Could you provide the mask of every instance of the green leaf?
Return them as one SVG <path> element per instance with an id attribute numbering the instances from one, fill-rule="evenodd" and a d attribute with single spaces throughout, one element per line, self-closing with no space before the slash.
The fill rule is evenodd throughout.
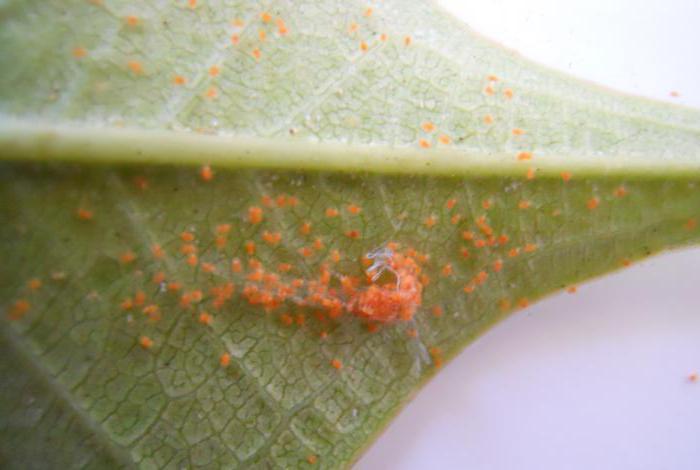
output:
<path id="1" fill-rule="evenodd" d="M 417 389 L 459 350 L 506 314 L 546 295 L 664 249 L 698 242 L 700 207 L 700 112 L 617 95 L 540 68 L 478 37 L 428 2 L 388 0 L 375 5 L 335 0 L 269 3 L 222 1 L 128 3 L 108 0 L 52 2 L 11 0 L 0 5 L 0 248 L 0 302 L 7 314 L 0 331 L 5 383 L 0 398 L 0 454 L 9 467 L 109 467 L 340 467 L 349 465 Z M 366 279 L 368 255 L 386 269 L 377 280 Z"/>

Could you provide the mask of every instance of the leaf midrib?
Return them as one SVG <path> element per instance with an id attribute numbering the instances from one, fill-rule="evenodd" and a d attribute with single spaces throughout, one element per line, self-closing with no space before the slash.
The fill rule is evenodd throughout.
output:
<path id="1" fill-rule="evenodd" d="M 71 162 L 95 164 L 128 164 L 197 165 L 210 164 L 222 167 L 283 170 L 338 171 L 342 172 L 462 177 L 486 176 L 524 177 L 529 167 L 537 169 L 537 176 L 560 178 L 561 171 L 569 171 L 576 177 L 674 178 L 679 179 L 694 179 L 700 176 L 700 160 L 687 159 L 635 158 L 624 155 L 593 156 L 585 155 L 550 155 L 535 157 L 531 161 L 520 162 L 511 154 L 489 154 L 457 149 L 424 149 L 360 145 L 331 144 L 281 139 L 205 135 L 187 132 L 43 125 L 20 121 L 5 120 L 0 128 L 0 160 Z"/>

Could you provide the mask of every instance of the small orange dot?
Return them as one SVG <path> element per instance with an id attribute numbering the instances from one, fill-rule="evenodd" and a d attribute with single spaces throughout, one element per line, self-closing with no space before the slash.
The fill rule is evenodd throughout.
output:
<path id="1" fill-rule="evenodd" d="M 515 136 L 521 136 L 525 134 L 526 132 L 526 131 L 520 128 L 515 128 L 511 130 L 511 133 Z"/>
<path id="2" fill-rule="evenodd" d="M 201 167 L 200 172 L 200 177 L 203 181 L 208 182 L 212 180 L 214 175 L 212 170 L 210 166 L 209 165 L 205 165 Z"/>
<path id="3" fill-rule="evenodd" d="M 79 208 L 76 213 L 77 217 L 79 220 L 88 221 L 93 219 L 93 212 L 90 210 L 82 208 Z"/>
<path id="4" fill-rule="evenodd" d="M 422 148 L 426 149 L 431 147 L 431 143 L 428 141 L 424 139 L 420 139 L 419 142 L 419 146 Z"/>
<path id="5" fill-rule="evenodd" d="M 129 15 L 125 17 L 125 21 L 128 26 L 134 27 L 140 24 L 140 20 L 137 16 L 133 15 Z"/>
<path id="6" fill-rule="evenodd" d="M 483 122 L 488 125 L 492 124 L 494 121 L 494 119 L 492 115 L 488 114 L 483 117 Z"/>
<path id="7" fill-rule="evenodd" d="M 186 79 L 185 77 L 180 75 L 176 75 L 173 79 L 173 83 L 176 85 L 181 86 L 186 84 Z"/>
<path id="8" fill-rule="evenodd" d="M 342 362 L 338 359 L 333 359 L 331 362 L 331 366 L 336 369 L 339 370 L 343 367 Z"/>
<path id="9" fill-rule="evenodd" d="M 172 292 L 176 292 L 180 290 L 182 286 L 181 285 L 179 282 L 169 282 L 167 286 L 168 291 Z"/>
<path id="10" fill-rule="evenodd" d="M 531 253 L 537 250 L 537 245 L 532 243 L 528 243 L 523 247 L 523 251 L 527 253 Z"/>
<path id="11" fill-rule="evenodd" d="M 128 250 L 127 251 L 120 254 L 119 259 L 121 263 L 126 265 L 131 263 L 136 260 L 136 256 L 132 251 Z"/>
<path id="12" fill-rule="evenodd" d="M 304 235 L 308 235 L 311 233 L 311 229 L 312 227 L 310 222 L 306 221 L 307 222 L 303 222 L 299 229 L 300 233 Z"/>
<path id="13" fill-rule="evenodd" d="M 250 256 L 254 255 L 256 250 L 256 246 L 254 242 L 252 241 L 247 241 L 244 246 L 246 253 Z"/>
<path id="14" fill-rule="evenodd" d="M 569 172 L 562 172 L 560 175 L 563 181 L 566 182 L 570 181 L 572 174 Z"/>
<path id="15" fill-rule="evenodd" d="M 436 368 L 441 368 L 443 364 L 442 352 L 440 348 L 436 347 L 433 347 L 429 349 L 429 351 L 431 357 Z"/>
<path id="16" fill-rule="evenodd" d="M 567 291 L 569 294 L 573 294 L 577 292 L 577 286 L 573 285 L 575 286 L 569 286 L 567 289 Z"/>
<path id="17" fill-rule="evenodd" d="M 326 217 L 332 218 L 333 217 L 337 217 L 339 214 L 338 210 L 334 208 L 327 208 L 325 212 Z"/>
<path id="18" fill-rule="evenodd" d="M 518 152 L 517 158 L 519 161 L 523 161 L 530 160 L 532 157 L 532 153 L 530 152 L 524 151 L 519 153 Z"/>
<path id="19" fill-rule="evenodd" d="M 411 45 L 412 41 L 412 40 L 411 36 L 405 36 L 403 41 L 405 46 L 407 46 Z"/>
<path id="20" fill-rule="evenodd" d="M 267 12 L 263 12 L 260 16 L 263 23 L 269 23 L 272 19 L 272 18 L 271 14 Z"/>
<path id="21" fill-rule="evenodd" d="M 216 272 L 216 267 L 214 264 L 210 263 L 202 263 L 201 266 L 202 272 L 211 274 Z"/>
<path id="22" fill-rule="evenodd" d="M 232 227 L 231 224 L 221 224 L 216 227 L 216 233 L 220 235 L 224 235 L 229 233 Z"/>
<path id="23" fill-rule="evenodd" d="M 141 63 L 137 61 L 129 61 L 127 64 L 128 67 L 134 74 L 139 75 L 143 73 L 143 67 Z"/>
<path id="24" fill-rule="evenodd" d="M 166 278 L 166 276 L 164 272 L 163 271 L 159 271 L 154 274 L 152 278 L 152 282 L 155 284 L 160 284 L 164 282 Z"/>
<path id="25" fill-rule="evenodd" d="M 421 128 L 422 128 L 424 132 L 429 133 L 433 132 L 436 128 L 436 126 L 431 122 L 425 122 L 421 124 Z"/>
<path id="26" fill-rule="evenodd" d="M 216 65 L 212 65 L 209 69 L 208 72 L 211 77 L 215 77 L 219 75 L 220 73 L 220 67 Z"/>
<path id="27" fill-rule="evenodd" d="M 74 48 L 72 52 L 74 57 L 78 59 L 84 58 L 87 54 L 87 50 L 82 47 L 78 46 Z"/>
<path id="28" fill-rule="evenodd" d="M 225 368 L 229 366 L 231 358 L 229 353 L 224 353 L 220 356 L 219 361 L 220 365 Z"/>
<path id="29" fill-rule="evenodd" d="M 349 213 L 353 215 L 357 215 L 362 212 L 362 208 L 354 204 L 351 204 L 346 207 L 346 208 Z"/>
<path id="30" fill-rule="evenodd" d="M 627 195 L 628 193 L 627 189 L 623 186 L 620 186 L 614 190 L 614 195 L 617 197 L 621 198 Z"/>
<path id="31" fill-rule="evenodd" d="M 359 239 L 361 236 L 360 232 L 357 230 L 350 230 L 345 233 L 346 236 L 351 239 Z"/>
<path id="32" fill-rule="evenodd" d="M 257 60 L 259 60 L 261 57 L 261 53 L 260 49 L 256 48 L 251 51 L 252 56 Z"/>
<path id="33" fill-rule="evenodd" d="M 251 224 L 259 224 L 263 219 L 263 211 L 260 207 L 254 206 L 253 206 L 248 209 L 248 219 Z"/>
<path id="34" fill-rule="evenodd" d="M 503 94 L 506 99 L 512 99 L 514 95 L 514 93 L 512 89 L 508 88 L 503 91 Z"/>
<path id="35" fill-rule="evenodd" d="M 142 348 L 145 349 L 151 349 L 154 343 L 152 339 L 147 336 L 141 336 L 139 339 L 139 343 Z"/>
<path id="36" fill-rule="evenodd" d="M 262 235 L 263 240 L 268 244 L 272 246 L 276 246 L 281 240 L 281 233 L 279 232 L 274 232 L 264 231 Z"/>
<path id="37" fill-rule="evenodd" d="M 277 20 L 276 18 L 276 23 L 278 30 L 279 35 L 283 36 L 285 35 L 289 32 L 287 27 L 284 21 L 280 18 L 278 18 Z"/>
<path id="38" fill-rule="evenodd" d="M 366 42 L 362 41 L 360 44 L 360 50 L 363 52 L 367 52 L 368 50 L 368 46 Z"/>
<path id="39" fill-rule="evenodd" d="M 444 265 L 441 270 L 441 275 L 445 277 L 446 277 L 450 276 L 453 272 L 453 269 L 451 264 L 449 263 L 445 265 Z"/>
<path id="40" fill-rule="evenodd" d="M 595 209 L 599 206 L 600 202 L 598 198 L 594 197 L 593 197 L 587 201 L 586 206 L 589 210 L 591 210 Z"/>
<path id="41" fill-rule="evenodd" d="M 315 455 L 312 454 L 307 456 L 307 462 L 311 465 L 313 465 L 317 463 L 318 459 L 316 455 Z"/>
<path id="42" fill-rule="evenodd" d="M 503 265 L 503 261 L 499 259 L 499 260 L 494 261 L 493 266 L 493 271 L 496 272 L 500 272 L 502 269 Z"/>
<path id="43" fill-rule="evenodd" d="M 238 45 L 240 41 L 240 38 L 238 34 L 235 33 L 231 35 L 231 43 L 234 45 Z"/>
<path id="44" fill-rule="evenodd" d="M 292 316 L 287 313 L 285 313 L 280 316 L 280 321 L 283 325 L 287 326 L 291 326 L 293 324 L 294 320 Z"/>
<path id="45" fill-rule="evenodd" d="M 210 86 L 207 90 L 205 94 L 206 97 L 210 99 L 214 99 L 217 98 L 218 94 L 218 91 L 216 87 L 212 86 Z"/>
<path id="46" fill-rule="evenodd" d="M 201 324 L 209 326 L 212 323 L 213 319 L 211 315 L 205 312 L 201 312 L 198 320 Z"/>
<path id="47" fill-rule="evenodd" d="M 444 145 L 448 145 L 451 143 L 451 139 L 448 135 L 444 134 L 441 134 L 438 138 L 439 142 L 443 144 Z"/>
<path id="48" fill-rule="evenodd" d="M 14 302 L 7 315 L 9 319 L 15 321 L 20 319 L 31 309 L 31 304 L 27 300 L 23 299 L 19 299 Z"/>
<path id="49" fill-rule="evenodd" d="M 28 282 L 28 286 L 30 290 L 37 290 L 42 286 L 42 282 L 41 280 L 37 278 L 33 278 Z"/>

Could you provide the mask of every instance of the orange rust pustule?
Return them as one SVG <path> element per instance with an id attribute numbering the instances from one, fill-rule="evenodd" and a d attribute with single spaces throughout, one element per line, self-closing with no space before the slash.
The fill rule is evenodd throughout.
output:
<path id="1" fill-rule="evenodd" d="M 381 285 L 373 283 L 366 289 L 355 294 L 348 303 L 348 310 L 354 315 L 377 322 L 410 321 L 421 304 L 422 298 L 423 285 L 420 279 L 420 268 L 417 263 L 412 257 L 394 252 L 387 261 L 387 268 L 396 274 L 396 283 Z"/>

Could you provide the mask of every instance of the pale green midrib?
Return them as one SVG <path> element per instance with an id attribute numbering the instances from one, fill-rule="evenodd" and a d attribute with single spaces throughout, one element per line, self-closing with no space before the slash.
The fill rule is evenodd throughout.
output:
<path id="1" fill-rule="evenodd" d="M 562 171 L 572 172 L 574 178 L 604 176 L 697 178 L 700 174 L 700 155 L 680 160 L 667 158 L 633 157 L 621 155 L 592 156 L 568 155 L 535 157 L 532 161 L 519 162 L 513 154 L 474 153 L 463 150 L 444 148 L 426 149 L 320 143 L 290 139 L 264 139 L 251 137 L 217 136 L 186 132 L 50 125 L 19 121 L 2 120 L 0 124 L 0 160 L 68 162 L 95 164 L 136 164 L 197 165 L 210 164 L 216 167 L 300 170 L 447 176 L 508 176 L 523 177 L 529 167 L 535 168 L 538 176 L 559 178 Z"/>
<path id="2" fill-rule="evenodd" d="M 5 322 L 0 322 L 0 334 L 6 342 L 23 361 L 32 376 L 40 380 L 59 402 L 63 403 L 81 425 L 90 432 L 94 439 L 100 441 L 103 449 L 116 461 L 120 463 L 123 468 L 134 468 L 134 462 L 128 450 L 116 445 L 97 422 L 75 402 L 69 391 L 56 380 L 47 368 L 43 366 L 38 356 L 30 350 L 29 346 L 16 331 L 8 331 L 14 329 Z"/>

